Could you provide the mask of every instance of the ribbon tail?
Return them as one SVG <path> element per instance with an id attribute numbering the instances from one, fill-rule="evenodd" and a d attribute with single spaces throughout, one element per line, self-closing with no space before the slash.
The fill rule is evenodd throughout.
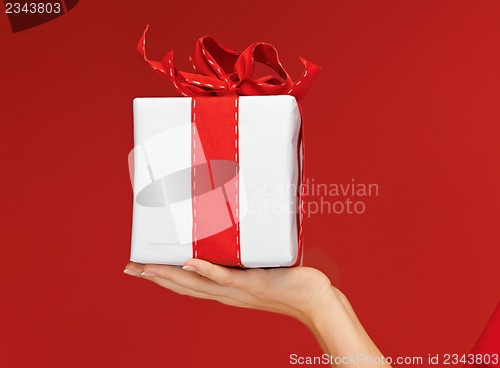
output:
<path id="1" fill-rule="evenodd" d="M 149 25 L 147 25 L 142 35 L 142 36 L 137 45 L 137 51 L 139 54 L 150 67 L 156 72 L 164 76 L 167 76 L 167 72 L 163 66 L 160 62 L 156 61 L 149 60 L 146 54 L 145 46 L 146 34 L 149 28 Z"/>
<path id="2" fill-rule="evenodd" d="M 152 60 L 147 57 L 146 50 L 146 35 L 150 25 L 147 25 L 140 40 L 139 41 L 137 47 L 137 51 L 144 60 L 154 71 L 167 78 L 173 83 L 175 88 L 184 96 L 194 96 L 206 92 L 202 88 L 184 83 L 184 79 L 179 77 L 179 74 L 174 66 L 173 59 L 173 51 L 171 51 L 163 58 L 161 62 Z"/>
<path id="3" fill-rule="evenodd" d="M 294 84 L 288 93 L 290 95 L 294 96 L 298 101 L 304 98 L 308 91 L 311 86 L 312 82 L 321 68 L 321 67 L 306 59 L 301 57 L 300 60 L 304 66 L 304 71 L 302 75 Z"/>

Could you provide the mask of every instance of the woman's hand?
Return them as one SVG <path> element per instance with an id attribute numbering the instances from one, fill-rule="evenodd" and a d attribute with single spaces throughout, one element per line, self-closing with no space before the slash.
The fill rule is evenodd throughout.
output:
<path id="1" fill-rule="evenodd" d="M 269 311 L 288 315 L 298 319 L 309 326 L 313 314 L 318 305 L 322 303 L 325 298 L 331 295 L 333 289 L 328 278 L 318 270 L 307 267 L 238 270 L 216 265 L 199 259 L 191 259 L 186 262 L 184 267 L 161 265 L 144 265 L 132 262 L 127 265 L 124 272 L 130 275 L 145 278 L 179 294 L 205 299 L 215 300 L 228 305 Z"/>
<path id="2" fill-rule="evenodd" d="M 216 265 L 199 259 L 192 259 L 185 262 L 184 267 L 161 265 L 144 265 L 132 262 L 127 265 L 124 271 L 126 274 L 144 278 L 179 294 L 205 299 L 215 300 L 228 305 L 269 311 L 288 315 L 298 319 L 308 326 L 315 336 L 323 349 L 333 357 L 348 357 L 353 356 L 382 357 L 381 353 L 366 333 L 345 296 L 332 286 L 328 278 L 318 270 L 307 267 L 238 270 Z M 352 365 L 349 361 L 342 367 L 391 367 L 387 363 L 374 364 L 370 361 L 363 361 Z"/>

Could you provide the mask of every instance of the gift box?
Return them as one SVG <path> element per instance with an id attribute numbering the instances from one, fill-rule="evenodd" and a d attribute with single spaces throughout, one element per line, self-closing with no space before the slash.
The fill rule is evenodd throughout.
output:
<path id="1" fill-rule="evenodd" d="M 152 69 L 171 80 L 184 97 L 138 98 L 134 99 L 134 149 L 130 157 L 134 195 L 131 258 L 134 262 L 179 265 L 191 258 L 200 258 L 222 265 L 240 267 L 269 267 L 292 266 L 300 263 L 303 243 L 302 204 L 304 199 L 300 184 L 303 178 L 303 123 L 297 99 L 302 98 L 319 67 L 302 58 L 305 69 L 301 78 L 294 83 L 282 67 L 275 49 L 270 44 L 255 43 L 240 54 L 218 44 L 213 38 L 206 37 L 199 39 L 190 60 L 196 73 L 179 72 L 174 66 L 172 51 L 161 62 L 149 60 L 145 55 L 145 32 L 137 48 Z M 275 70 L 284 81 L 271 76 L 252 79 L 254 62 L 262 62 Z"/>

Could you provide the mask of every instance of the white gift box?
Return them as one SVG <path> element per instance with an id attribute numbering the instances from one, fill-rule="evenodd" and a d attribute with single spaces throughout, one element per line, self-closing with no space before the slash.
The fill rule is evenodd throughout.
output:
<path id="1" fill-rule="evenodd" d="M 238 142 L 239 178 L 236 182 L 239 194 L 239 248 L 242 265 L 249 268 L 289 266 L 297 263 L 300 258 L 298 213 L 299 201 L 298 194 L 301 170 L 300 132 L 301 126 L 301 116 L 295 98 L 287 95 L 273 96 L 240 96 L 238 106 Z M 188 259 L 193 258 L 193 222 L 191 170 L 192 164 L 192 130 L 197 128 L 192 123 L 192 97 L 175 97 L 171 98 L 136 98 L 133 105 L 134 114 L 133 186 L 134 192 L 131 261 L 142 263 L 181 265 Z M 220 230 L 224 229 L 226 220 L 220 215 Z"/>

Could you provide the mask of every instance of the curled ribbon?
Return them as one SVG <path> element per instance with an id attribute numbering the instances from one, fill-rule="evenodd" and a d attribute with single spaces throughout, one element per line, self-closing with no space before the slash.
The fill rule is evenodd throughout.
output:
<path id="1" fill-rule="evenodd" d="M 145 46 L 145 38 L 149 26 L 147 26 L 137 46 L 137 50 L 152 69 L 171 80 L 178 91 L 185 96 L 211 95 L 215 96 L 230 95 L 292 95 L 299 101 L 305 96 L 310 87 L 312 81 L 321 68 L 307 59 L 299 58 L 304 66 L 304 70 L 300 78 L 295 83 L 280 63 L 276 48 L 269 43 L 256 42 L 247 47 L 243 52 L 235 52 L 219 44 L 214 38 L 207 36 L 200 38 L 196 43 L 194 50 L 189 59 L 196 73 L 181 72 L 175 68 L 173 58 L 173 51 L 171 51 L 160 61 L 149 60 L 146 55 Z M 267 76 L 256 79 L 252 79 L 255 62 L 263 63 L 275 71 L 283 80 L 271 76 Z"/>

